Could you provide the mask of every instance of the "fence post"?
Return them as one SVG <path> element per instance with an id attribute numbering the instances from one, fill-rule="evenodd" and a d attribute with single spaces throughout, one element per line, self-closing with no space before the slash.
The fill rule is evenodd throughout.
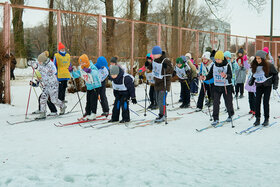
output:
<path id="1" fill-rule="evenodd" d="M 227 34 L 225 32 L 225 36 L 224 34 L 225 37 L 224 42 L 224 51 L 227 51 Z"/>
<path id="2" fill-rule="evenodd" d="M 255 52 L 256 54 L 257 49 L 257 39 L 255 37 Z M 254 55 L 255 55 L 255 54 L 254 54 Z"/>
<path id="3" fill-rule="evenodd" d="M 247 56 L 248 54 L 248 37 L 246 35 L 246 46 Z"/>
<path id="4" fill-rule="evenodd" d="M 238 37 L 236 35 L 236 53 L 238 50 Z"/>
<path id="5" fill-rule="evenodd" d="M 275 47 L 274 52 L 275 53 L 275 57 L 274 62 L 275 66 L 277 66 L 277 42 L 274 43 Z"/>
<path id="6" fill-rule="evenodd" d="M 182 52 L 182 30 L 180 27 L 179 32 L 179 55 L 177 56 L 181 56 Z"/>
<path id="7" fill-rule="evenodd" d="M 210 40 L 212 49 L 214 49 L 214 41 L 213 32 L 211 32 L 210 35 Z"/>
<path id="8" fill-rule="evenodd" d="M 131 58 L 130 67 L 130 71 L 131 75 L 133 75 L 133 71 L 134 59 L 134 29 L 135 23 L 133 20 L 131 23 Z"/>
<path id="9" fill-rule="evenodd" d="M 4 23 L 3 27 L 4 41 L 4 46 L 6 50 L 6 54 L 10 55 L 10 4 L 7 2 L 6 1 L 4 8 Z M 10 58 L 5 65 L 5 74 L 4 91 L 4 95 L 5 103 L 10 104 L 11 104 L 10 87 L 10 62 L 11 64 Z"/>
<path id="10" fill-rule="evenodd" d="M 262 40 L 262 46 L 261 51 L 264 47 L 264 40 Z"/>
<path id="11" fill-rule="evenodd" d="M 199 33 L 200 32 L 196 31 L 196 59 L 200 58 L 199 57 Z"/>
<path id="12" fill-rule="evenodd" d="M 58 50 L 58 45 L 60 41 L 61 43 L 61 13 L 59 9 L 57 12 L 57 48 Z"/>
<path id="13" fill-rule="evenodd" d="M 99 38 L 97 38 L 98 42 L 98 57 L 101 56 L 102 56 L 102 15 L 99 14 L 98 17 L 98 33 L 97 37 Z"/>
<path id="14" fill-rule="evenodd" d="M 157 35 L 157 45 L 160 46 L 161 44 L 161 25 L 159 22 L 158 26 Z"/>

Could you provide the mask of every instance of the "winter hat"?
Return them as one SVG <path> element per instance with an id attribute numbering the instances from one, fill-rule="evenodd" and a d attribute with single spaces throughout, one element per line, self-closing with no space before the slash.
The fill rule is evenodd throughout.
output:
<path id="1" fill-rule="evenodd" d="M 151 53 L 148 53 L 146 56 L 147 59 L 149 59 L 153 60 L 153 57 Z"/>
<path id="2" fill-rule="evenodd" d="M 266 52 L 262 50 L 259 50 L 257 51 L 255 56 L 258 56 L 262 58 L 262 59 L 266 59 L 267 52 L 266 54 Z"/>
<path id="3" fill-rule="evenodd" d="M 180 57 L 179 56 L 176 60 L 176 64 L 184 64 L 184 60 Z"/>
<path id="4" fill-rule="evenodd" d="M 99 56 L 95 65 L 97 68 L 97 69 L 101 69 L 102 67 L 106 67 L 109 71 L 108 63 L 105 57 L 101 56 L 100 57 Z"/>
<path id="5" fill-rule="evenodd" d="M 190 53 L 186 53 L 185 55 L 188 61 L 189 60 L 193 57 L 192 56 Z M 188 58 L 189 58 L 189 59 L 188 60 Z"/>
<path id="6" fill-rule="evenodd" d="M 263 50 L 264 51 L 268 54 L 269 52 L 269 48 L 268 47 L 264 47 Z"/>
<path id="7" fill-rule="evenodd" d="M 152 54 L 155 55 L 160 54 L 161 55 L 162 54 L 162 50 L 160 46 L 154 46 L 152 50 Z"/>
<path id="8" fill-rule="evenodd" d="M 217 51 L 214 57 L 216 59 L 224 60 L 224 53 L 221 51 Z"/>
<path id="9" fill-rule="evenodd" d="M 79 59 L 79 64 L 80 64 L 82 69 L 87 68 L 89 68 L 90 64 L 90 62 L 88 56 L 85 54 L 84 54 L 80 56 Z"/>
<path id="10" fill-rule="evenodd" d="M 226 57 L 231 58 L 231 53 L 229 51 L 225 51 L 224 54 L 225 59 Z"/>
<path id="11" fill-rule="evenodd" d="M 61 49 L 65 49 L 65 47 L 60 41 L 58 45 L 58 49 L 60 52 Z"/>
<path id="12" fill-rule="evenodd" d="M 118 58 L 116 57 L 112 57 L 110 60 L 110 62 L 115 63 L 117 63 Z"/>
<path id="13" fill-rule="evenodd" d="M 115 65 L 111 65 L 110 68 L 110 74 L 113 75 L 118 75 L 119 73 L 119 66 Z"/>
<path id="14" fill-rule="evenodd" d="M 211 56 L 210 52 L 207 51 L 203 53 L 202 58 L 204 58 L 210 60 L 210 54 Z"/>
<path id="15" fill-rule="evenodd" d="M 43 63 L 47 61 L 49 54 L 49 52 L 47 51 L 45 51 L 38 56 L 38 61 Z"/>
<path id="16" fill-rule="evenodd" d="M 243 56 L 244 52 L 243 48 L 240 48 L 237 53 L 241 53 Z"/>

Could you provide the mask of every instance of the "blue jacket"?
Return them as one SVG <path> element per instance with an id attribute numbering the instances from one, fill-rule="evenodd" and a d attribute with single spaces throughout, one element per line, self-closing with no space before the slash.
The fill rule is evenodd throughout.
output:
<path id="1" fill-rule="evenodd" d="M 81 77 L 84 81 L 85 79 L 85 85 L 86 83 L 87 90 L 93 90 L 93 89 L 101 87 L 101 82 L 99 78 L 99 74 L 98 70 L 94 64 L 90 60 L 90 65 L 91 73 L 86 73 L 83 69 L 82 71 L 80 65 L 78 70 L 71 72 L 71 76 L 74 78 L 78 78 Z"/>
<path id="2" fill-rule="evenodd" d="M 203 62 L 202 62 L 199 69 L 199 75 L 202 75 L 207 76 L 209 72 L 211 68 L 212 64 L 209 65 L 210 67 L 208 71 L 208 72 L 204 72 L 203 69 Z M 210 85 L 208 84 L 213 84 L 214 82 L 214 78 L 211 78 L 213 79 L 203 81 L 204 83 Z"/>
<path id="3" fill-rule="evenodd" d="M 97 61 L 95 65 L 97 69 L 102 69 L 102 67 L 106 67 L 109 71 L 108 63 L 105 57 L 101 56 L 97 59 Z"/>
<path id="4" fill-rule="evenodd" d="M 239 66 L 237 62 L 235 61 L 232 62 L 232 64 L 229 60 L 228 62 L 231 66 L 232 70 L 232 85 L 236 85 L 236 71 L 239 70 Z"/>

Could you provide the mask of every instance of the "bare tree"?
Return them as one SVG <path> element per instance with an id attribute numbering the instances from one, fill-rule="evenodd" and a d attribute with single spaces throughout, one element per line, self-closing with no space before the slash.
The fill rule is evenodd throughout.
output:
<path id="1" fill-rule="evenodd" d="M 52 57 L 55 51 L 55 47 L 53 31 L 54 26 L 53 13 L 51 10 L 49 13 L 49 18 L 48 33 L 48 50 L 50 54 L 51 58 Z M 54 0 L 49 0 L 49 8 L 52 9 L 54 8 Z"/>
<path id="2" fill-rule="evenodd" d="M 22 17 L 23 17 L 23 9 L 19 8 L 12 8 L 13 18 L 12 22 L 13 26 L 14 39 L 15 49 L 15 56 L 18 57 L 26 57 L 26 52 L 24 42 L 24 33 Z M 24 5 L 24 0 L 11 0 L 12 5 L 13 4 L 20 5 Z"/>

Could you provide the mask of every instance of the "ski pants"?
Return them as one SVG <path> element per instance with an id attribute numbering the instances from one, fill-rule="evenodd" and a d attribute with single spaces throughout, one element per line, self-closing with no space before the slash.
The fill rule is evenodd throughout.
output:
<path id="1" fill-rule="evenodd" d="M 113 110 L 112 115 L 112 120 L 115 121 L 119 121 L 120 110 L 122 107 L 122 119 L 127 121 L 130 120 L 129 105 L 129 103 L 127 97 L 128 96 L 120 95 L 119 96 L 115 98 Z"/>
<path id="2" fill-rule="evenodd" d="M 47 103 L 48 107 L 52 113 L 56 113 L 57 111 L 56 106 L 50 101 L 50 97 L 49 96 Z M 38 106 L 40 112 L 40 110 L 41 110 L 40 99 L 42 95 L 42 93 L 39 97 L 39 108 Z"/>
<path id="3" fill-rule="evenodd" d="M 102 83 L 101 87 L 99 88 L 98 95 L 100 96 L 101 104 L 103 112 L 109 112 L 109 107 L 107 98 L 106 93 L 106 81 L 105 79 Z"/>
<path id="4" fill-rule="evenodd" d="M 159 109 L 159 115 L 161 116 L 165 115 L 166 104 L 166 100 L 167 92 L 165 95 L 165 91 L 156 91 L 157 95 L 156 93 L 157 97 L 157 101 Z"/>
<path id="5" fill-rule="evenodd" d="M 205 95 L 205 91 L 207 95 L 209 100 L 211 99 L 211 85 L 203 83 L 202 82 L 200 91 L 197 104 L 197 108 L 198 108 L 202 109 L 203 107 L 204 99 Z"/>
<path id="6" fill-rule="evenodd" d="M 249 98 L 248 96 L 249 100 L 250 110 L 252 111 L 256 111 L 256 93 L 254 92 L 248 92 Z"/>
<path id="7" fill-rule="evenodd" d="M 96 88 L 92 90 L 87 90 L 86 105 L 86 109 L 85 107 L 86 113 L 86 115 L 90 115 L 92 113 L 96 114 L 98 101 L 98 96 L 99 88 Z"/>
<path id="8" fill-rule="evenodd" d="M 50 85 L 46 87 L 43 88 L 43 91 L 40 98 L 40 111 L 42 112 L 46 112 L 46 105 L 50 97 L 50 101 L 54 104 L 60 107 L 61 108 L 63 108 L 64 104 L 61 100 L 58 99 L 58 85 L 56 82 L 54 85 Z"/>
<path id="9" fill-rule="evenodd" d="M 244 93 L 244 83 L 237 83 L 235 86 L 235 93 L 237 97 L 239 92 L 240 90 L 240 94 L 243 95 Z"/>
<path id="10" fill-rule="evenodd" d="M 64 81 L 59 81 L 59 88 L 58 99 L 60 99 L 62 101 L 66 100 L 65 99 L 65 94 L 67 86 L 67 84 L 68 80 L 62 80 Z"/>
<path id="11" fill-rule="evenodd" d="M 262 97 L 263 95 L 263 99 L 264 115 L 265 119 L 269 119 L 269 103 L 272 87 L 273 86 L 257 86 L 256 89 L 256 117 L 259 118 L 261 117 L 261 110 L 260 112 L 261 104 Z"/>
<path id="12" fill-rule="evenodd" d="M 156 92 L 153 85 L 150 86 L 149 95 L 151 103 L 151 105 L 157 105 L 156 94 Z"/>
<path id="13" fill-rule="evenodd" d="M 183 104 L 188 105 L 186 104 L 190 104 L 190 90 L 188 86 L 189 84 L 190 83 L 186 81 L 188 80 L 182 80 L 180 81 L 181 87 L 181 96 L 183 103 Z"/>

